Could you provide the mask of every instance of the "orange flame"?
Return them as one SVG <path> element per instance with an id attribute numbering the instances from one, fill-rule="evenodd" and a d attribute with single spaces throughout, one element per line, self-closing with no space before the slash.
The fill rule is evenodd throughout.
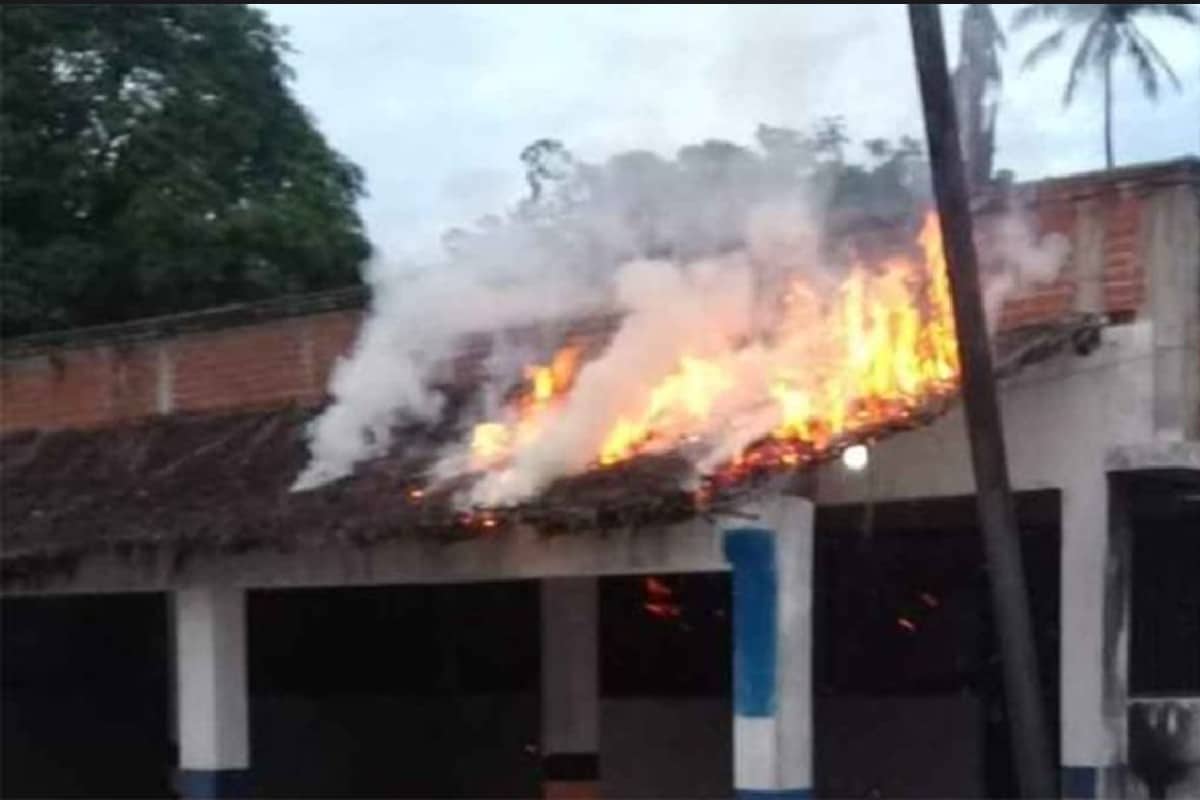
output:
<path id="1" fill-rule="evenodd" d="M 472 430 L 471 447 L 473 465 L 479 469 L 489 469 L 503 462 L 515 447 L 536 437 L 545 413 L 558 404 L 561 398 L 572 386 L 577 372 L 582 351 L 578 345 L 570 344 L 558 350 L 548 364 L 533 364 L 524 368 L 524 383 L 516 401 L 513 418 L 506 422 L 492 421 L 477 424 Z"/>
<path id="2" fill-rule="evenodd" d="M 637 451 L 640 445 L 650 440 L 656 431 L 676 427 L 682 422 L 702 423 L 707 420 L 715 397 L 733 386 L 733 379 L 719 364 L 684 355 L 681 359 L 678 371 L 669 375 L 650 391 L 646 407 L 637 418 L 620 417 L 604 441 L 598 459 L 603 466 L 624 460 Z"/>
<path id="3" fill-rule="evenodd" d="M 557 396 L 563 394 L 573 382 L 578 366 L 581 350 L 578 346 L 568 345 L 557 352 L 548 365 L 536 365 L 527 366 L 524 373 L 528 386 L 526 402 L 535 406 L 544 406 Z"/>
<path id="4" fill-rule="evenodd" d="M 925 256 L 922 263 L 900 258 L 889 259 L 876 270 L 856 263 L 838 291 L 832 306 L 810 318 L 788 320 L 801 325 L 817 325 L 829 334 L 830 342 L 820 348 L 837 354 L 830 374 L 800 374 L 786 368 L 780 370 L 770 392 L 780 406 L 782 421 L 776 431 L 777 438 L 802 442 L 823 449 L 832 437 L 905 416 L 929 397 L 944 394 L 956 388 L 958 362 L 949 287 L 937 218 L 930 213 L 918 239 Z M 828 358 L 816 358 L 816 363 L 829 362 Z M 801 285 L 796 292 L 808 291 Z"/>
<path id="5" fill-rule="evenodd" d="M 874 265 L 855 262 L 833 293 L 823 293 L 802 279 L 796 279 L 781 299 L 781 318 L 757 357 L 747 347 L 714 354 L 681 353 L 675 368 L 630 403 L 611 423 L 594 458 L 598 465 L 616 464 L 648 450 L 668 448 L 690 439 L 715 434 L 730 406 L 764 408 L 773 415 L 770 435 L 732 457 L 720 473 L 731 480 L 751 469 L 796 467 L 845 441 L 846 437 L 909 418 L 923 404 L 957 390 L 959 367 L 949 284 L 937 216 L 929 213 L 915 242 L 921 257 L 894 256 Z M 571 345 L 559 351 L 549 364 L 528 366 L 522 393 L 508 422 L 485 422 L 474 429 L 471 448 L 477 465 L 487 469 L 502 463 L 516 448 L 537 438 L 547 416 L 570 390 L 579 367 L 580 348 Z"/>

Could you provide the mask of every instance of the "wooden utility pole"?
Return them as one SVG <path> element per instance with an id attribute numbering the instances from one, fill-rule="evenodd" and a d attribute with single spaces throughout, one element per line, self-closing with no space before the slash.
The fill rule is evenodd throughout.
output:
<path id="1" fill-rule="evenodd" d="M 1001 651 L 1010 735 L 1021 795 L 1029 799 L 1057 796 L 1039 687 L 1038 670 L 1013 501 L 1011 493 L 989 341 L 974 250 L 971 217 L 960 149 L 960 141 L 948 71 L 938 5 L 908 4 L 908 9 L 935 191 L 951 287 L 961 371 L 961 381 L 976 489 L 979 517 L 987 558 L 993 608 Z"/>

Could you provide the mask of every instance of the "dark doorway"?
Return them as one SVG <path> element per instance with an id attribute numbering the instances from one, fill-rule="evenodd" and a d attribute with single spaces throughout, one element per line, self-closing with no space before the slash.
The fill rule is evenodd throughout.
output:
<path id="1" fill-rule="evenodd" d="M 8 598 L 0 602 L 0 661 L 2 677 L 0 696 L 0 793 L 5 797 L 37 798 L 128 798 L 169 796 L 171 768 L 168 695 L 169 671 L 165 596 L 156 594 Z"/>
<path id="2" fill-rule="evenodd" d="M 1149 797 L 1193 796 L 1200 787 L 1200 768 L 1195 755 L 1194 732 L 1200 729 L 1200 475 L 1193 471 L 1157 470 L 1111 477 L 1110 490 L 1125 501 L 1117 505 L 1128 513 L 1127 551 L 1131 560 L 1129 670 L 1128 748 L 1131 771 Z"/>
<path id="3" fill-rule="evenodd" d="M 731 582 L 728 572 L 602 578 L 600 582 L 600 764 L 602 797 L 639 798 L 700 798 L 733 796 L 732 757 L 732 705 Z"/>
<path id="4" fill-rule="evenodd" d="M 539 673 L 537 583 L 514 581 L 455 585 L 255 591 L 248 598 L 251 717 L 252 779 L 257 797 L 530 797 L 538 795 Z"/>
<path id="5" fill-rule="evenodd" d="M 1132 539 L 1131 633 L 1130 652 L 1130 693 L 1138 697 L 1200 696 L 1200 477 L 1192 472 L 1184 478 L 1153 473 L 1126 479 Z"/>
<path id="6" fill-rule="evenodd" d="M 817 796 L 854 797 L 1009 797 L 1017 793 L 1009 752 L 1000 660 L 992 623 L 986 565 L 972 497 L 818 509 L 814 598 L 814 663 L 815 779 Z M 1046 708 L 1057 742 L 1059 571 L 1059 494 L 1052 491 L 1018 494 L 1018 512 Z"/>

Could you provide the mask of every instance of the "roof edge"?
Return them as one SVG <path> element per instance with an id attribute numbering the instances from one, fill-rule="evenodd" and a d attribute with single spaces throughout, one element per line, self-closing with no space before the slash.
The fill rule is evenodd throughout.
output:
<path id="1" fill-rule="evenodd" d="M 278 319 L 365 308 L 370 298 L 369 288 L 364 285 L 313 293 L 290 295 L 258 302 L 232 304 L 192 311 L 99 326 L 82 327 L 29 335 L 0 342 L 0 358 L 6 360 L 35 356 L 51 350 L 76 349 L 101 345 L 156 340 L 192 332 L 220 330 L 253 325 Z"/>
<path id="2" fill-rule="evenodd" d="M 994 183 L 977 193 L 986 199 L 1009 190 L 1022 194 L 1031 193 L 1037 198 L 1047 195 L 1061 194 L 1071 198 L 1086 188 L 1088 195 L 1097 188 L 1118 185 L 1151 185 L 1154 189 L 1166 186 L 1193 184 L 1200 185 L 1200 157 L 1190 155 L 1163 161 L 1145 162 L 1107 169 L 1095 170 L 1058 176 L 1052 176 L 1026 181 L 1015 181 L 1009 187 Z"/>

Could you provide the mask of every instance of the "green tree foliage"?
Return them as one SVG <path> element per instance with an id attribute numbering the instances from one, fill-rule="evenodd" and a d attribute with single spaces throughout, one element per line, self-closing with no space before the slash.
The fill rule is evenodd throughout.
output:
<path id="1" fill-rule="evenodd" d="M 1063 97 L 1064 106 L 1071 103 L 1081 80 L 1089 72 L 1099 73 L 1103 80 L 1104 96 L 1104 133 L 1106 164 L 1110 169 L 1114 164 L 1112 125 L 1112 75 L 1114 66 L 1122 55 L 1134 66 L 1147 96 L 1156 100 L 1163 76 L 1178 89 L 1180 83 L 1170 64 L 1154 44 L 1137 25 L 1138 19 L 1153 17 L 1172 19 L 1181 24 L 1196 26 L 1200 21 L 1194 9 L 1187 4 L 1033 4 L 1020 9 L 1014 18 L 1014 28 L 1023 28 L 1040 21 L 1050 21 L 1058 24 L 1058 28 L 1039 42 L 1024 58 L 1023 68 L 1032 68 L 1048 56 L 1061 50 L 1067 36 L 1077 30 L 1082 30 L 1082 39 L 1072 58 Z"/>
<path id="2" fill-rule="evenodd" d="M 353 203 L 362 193 L 362 172 L 328 146 L 302 107 L 289 94 L 283 35 L 257 10 L 241 5 L 83 5 L 75 6 L 5 6 L 0 12 L 0 259 L 0 332 L 8 335 L 121 320 L 355 283 L 369 248 Z"/>

